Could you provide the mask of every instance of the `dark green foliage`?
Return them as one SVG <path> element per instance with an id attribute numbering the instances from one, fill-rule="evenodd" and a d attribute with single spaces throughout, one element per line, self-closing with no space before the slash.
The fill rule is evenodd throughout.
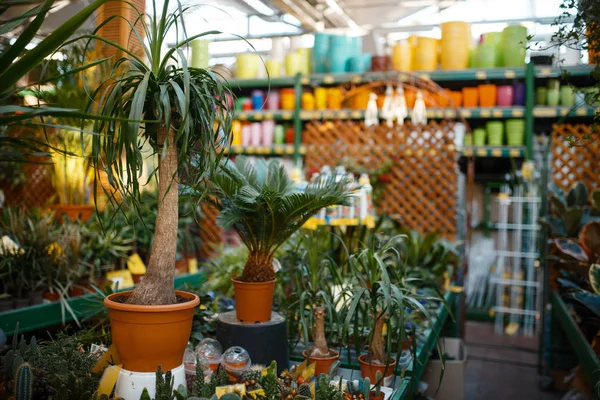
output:
<path id="1" fill-rule="evenodd" d="M 52 384 L 56 394 L 52 397 L 53 399 L 70 400 L 87 400 L 92 398 L 98 383 L 96 378 L 96 383 L 92 386 L 86 383 L 92 381 L 84 376 L 79 376 L 74 372 L 68 372 L 67 374 L 57 375 L 53 375 Z"/>
<path id="2" fill-rule="evenodd" d="M 305 383 L 299 386 L 297 392 L 299 396 L 312 397 L 312 392 L 309 384 Z"/>
<path id="3" fill-rule="evenodd" d="M 234 393 L 230 393 L 222 395 L 219 400 L 241 400 L 241 398 L 238 394 Z"/>
<path id="4" fill-rule="evenodd" d="M 152 400 L 148 392 L 147 388 L 144 388 L 140 398 L 140 400 Z"/>
<path id="5" fill-rule="evenodd" d="M 257 382 L 259 382 L 261 378 L 261 371 L 260 371 L 256 369 L 249 369 L 242 374 L 242 379 L 246 381 L 250 381 L 254 380 Z"/>
<path id="6" fill-rule="evenodd" d="M 15 384 L 15 394 L 16 400 L 32 400 L 32 371 L 31 366 L 27 363 L 22 363 L 18 368 L 16 373 Z"/>
<path id="7" fill-rule="evenodd" d="M 319 400 L 342 400 L 342 392 L 338 387 L 330 385 L 331 378 L 327 375 L 321 374 L 317 379 L 316 385 L 315 398 Z"/>
<path id="8" fill-rule="evenodd" d="M 216 200 L 209 199 L 220 212 L 217 218 L 218 224 L 225 228 L 234 228 L 249 251 L 248 261 L 245 266 L 240 279 L 249 282 L 261 282 L 273 280 L 275 276 L 272 263 L 275 251 L 312 216 L 321 208 L 338 204 L 345 204 L 350 193 L 344 181 L 335 182 L 334 176 L 329 182 L 308 185 L 303 193 L 296 192 L 283 164 L 275 160 L 268 162 L 258 158 L 255 163 L 240 155 L 234 162 L 229 160 L 223 161 L 220 166 L 210 177 L 210 190 Z"/>
<path id="9" fill-rule="evenodd" d="M 276 367 L 275 360 L 269 366 L 265 375 L 261 377 L 260 383 L 265 393 L 267 400 L 277 400 L 281 398 L 282 388 L 277 378 Z"/>
<path id="10" fill-rule="evenodd" d="M 215 388 L 216 387 L 228 385 L 228 377 L 226 369 L 221 365 L 219 365 L 219 366 L 215 372 L 215 376 L 216 384 Z"/>
<path id="11" fill-rule="evenodd" d="M 156 391 L 155 400 L 172 400 L 173 396 L 173 391 L 174 379 L 172 375 L 171 371 L 167 371 L 164 375 L 162 372 L 162 368 L 160 364 L 156 372 Z"/>
<path id="12" fill-rule="evenodd" d="M 196 361 L 196 374 L 193 383 L 192 390 L 192 394 L 196 396 L 204 396 L 205 379 L 204 372 L 201 366 L 199 358 L 197 356 Z"/>
<path id="13" fill-rule="evenodd" d="M 313 398 L 309 396 L 297 395 L 294 398 L 294 400 L 310 400 Z"/>

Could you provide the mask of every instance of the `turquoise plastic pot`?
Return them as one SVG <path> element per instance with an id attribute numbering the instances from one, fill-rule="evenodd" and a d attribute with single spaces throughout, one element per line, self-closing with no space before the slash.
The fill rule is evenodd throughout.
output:
<path id="1" fill-rule="evenodd" d="M 498 121 L 489 121 L 486 125 L 488 136 L 488 144 L 492 146 L 503 146 L 503 136 L 504 126 L 502 122 Z"/>

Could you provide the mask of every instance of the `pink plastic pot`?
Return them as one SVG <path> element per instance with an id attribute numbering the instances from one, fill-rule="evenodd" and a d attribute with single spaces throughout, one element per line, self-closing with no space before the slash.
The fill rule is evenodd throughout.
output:
<path id="1" fill-rule="evenodd" d="M 513 105 L 514 93 L 513 87 L 508 85 L 502 86 L 497 86 L 497 105 L 503 107 L 508 107 Z"/>

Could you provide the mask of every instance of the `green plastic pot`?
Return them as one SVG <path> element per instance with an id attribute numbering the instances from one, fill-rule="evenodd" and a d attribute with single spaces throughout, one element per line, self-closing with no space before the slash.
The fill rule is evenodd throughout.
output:
<path id="1" fill-rule="evenodd" d="M 522 146 L 524 143 L 525 120 L 521 119 L 512 119 L 506 121 L 506 130 L 507 142 L 509 146 Z"/>
<path id="2" fill-rule="evenodd" d="M 548 91 L 546 87 L 538 87 L 536 90 L 536 105 L 538 105 L 542 106 L 547 104 L 547 93 Z"/>
<path id="3" fill-rule="evenodd" d="M 558 106 L 560 97 L 560 93 L 558 89 L 552 88 L 553 89 L 548 89 L 547 94 L 547 105 L 553 107 Z"/>
<path id="4" fill-rule="evenodd" d="M 504 126 L 502 122 L 498 121 L 491 121 L 486 124 L 488 139 L 488 144 L 492 146 L 502 146 L 503 142 L 503 136 Z"/>
<path id="5" fill-rule="evenodd" d="M 473 146 L 473 134 L 465 134 L 463 144 L 466 148 L 467 147 Z M 485 132 L 484 134 L 484 140 L 485 138 Z"/>
<path id="6" fill-rule="evenodd" d="M 562 86 L 560 89 L 560 102 L 562 106 L 571 107 L 574 105 L 574 98 L 575 98 L 573 89 L 569 86 Z"/>
<path id="7" fill-rule="evenodd" d="M 486 130 L 482 128 L 478 128 L 473 130 L 473 144 L 476 146 L 483 146 L 485 145 L 486 137 Z"/>

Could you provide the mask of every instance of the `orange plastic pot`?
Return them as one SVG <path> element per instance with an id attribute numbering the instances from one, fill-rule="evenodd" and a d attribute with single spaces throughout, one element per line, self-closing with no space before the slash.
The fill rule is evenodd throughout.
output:
<path id="1" fill-rule="evenodd" d="M 491 84 L 478 85 L 479 95 L 479 105 L 482 107 L 496 107 L 497 92 L 497 88 L 495 84 Z"/>
<path id="2" fill-rule="evenodd" d="M 302 354 L 303 354 L 304 358 L 309 360 L 309 364 L 315 364 L 315 376 L 320 376 L 320 374 L 329 374 L 330 369 L 333 364 L 339 359 L 340 355 L 338 351 L 331 349 L 330 348 L 330 352 L 334 354 L 332 356 L 324 358 L 313 358 L 309 357 L 307 350 L 304 350 Z"/>
<path id="3" fill-rule="evenodd" d="M 55 212 L 55 218 L 60 219 L 63 215 L 67 215 L 71 220 L 75 221 L 78 219 L 83 222 L 87 222 L 93 215 L 94 209 L 94 205 L 62 204 L 57 204 L 52 207 Z"/>
<path id="4" fill-rule="evenodd" d="M 137 372 L 155 372 L 160 364 L 164 372 L 182 365 L 183 355 L 190 336 L 195 308 L 200 302 L 198 296 L 188 292 L 176 291 L 176 296 L 188 299 L 186 302 L 167 305 L 135 305 L 118 302 L 114 299 L 123 296 L 127 297 L 131 295 L 131 291 L 112 294 L 106 297 L 104 303 L 109 310 L 112 337 L 124 369 Z"/>
<path id="5" fill-rule="evenodd" d="M 389 365 L 375 364 L 365 361 L 368 356 L 367 354 L 360 355 L 358 358 L 360 365 L 361 375 L 363 379 L 368 377 L 371 382 L 376 382 L 376 374 L 378 370 L 382 376 L 387 377 L 391 376 L 395 368 L 396 362 L 395 358 L 391 358 Z"/>
<path id="6" fill-rule="evenodd" d="M 416 92 L 413 90 L 406 90 L 405 93 L 405 97 L 407 108 L 410 109 L 414 108 L 414 107 L 416 100 Z"/>
<path id="7" fill-rule="evenodd" d="M 268 322 L 271 318 L 275 280 L 264 282 L 243 282 L 232 278 L 234 287 L 234 291 L 236 307 L 236 315 L 238 319 L 243 322 L 253 323 L 260 322 Z"/>
<path id="8" fill-rule="evenodd" d="M 458 108 L 462 107 L 462 92 L 458 91 L 450 91 L 449 95 L 451 103 L 448 105 L 451 107 L 458 107 Z"/>
<path id="9" fill-rule="evenodd" d="M 476 88 L 464 88 L 462 89 L 463 105 L 464 107 L 471 108 L 477 107 L 478 103 L 478 89 Z"/>

